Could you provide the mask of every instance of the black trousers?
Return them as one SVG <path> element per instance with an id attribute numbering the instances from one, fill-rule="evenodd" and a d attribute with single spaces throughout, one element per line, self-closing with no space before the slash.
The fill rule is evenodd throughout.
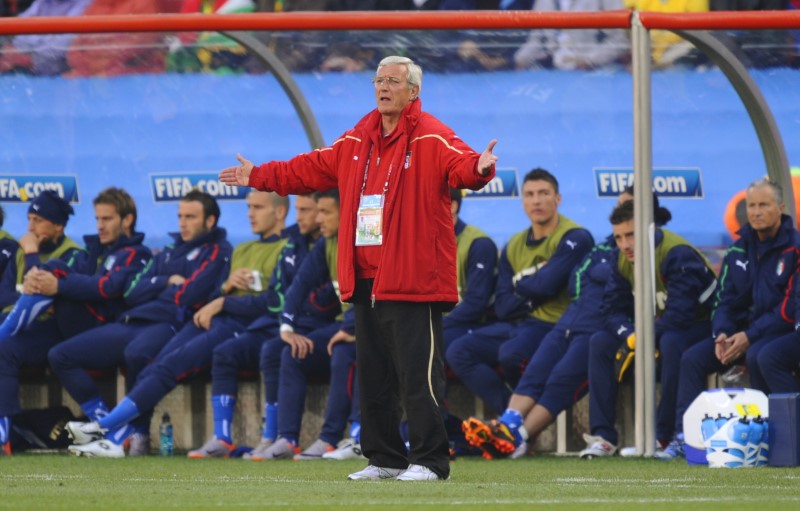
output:
<path id="1" fill-rule="evenodd" d="M 356 331 L 357 367 L 361 412 L 361 447 L 370 464 L 379 467 L 405 469 L 410 463 L 425 466 L 444 479 L 449 476 L 449 443 L 440 409 L 444 405 L 445 383 L 443 348 L 442 313 L 437 304 L 401 301 L 378 301 L 373 304 L 369 298 L 372 286 L 372 280 L 358 280 L 354 297 Z M 399 428 L 404 409 L 407 421 L 410 451 L 406 450 Z"/>

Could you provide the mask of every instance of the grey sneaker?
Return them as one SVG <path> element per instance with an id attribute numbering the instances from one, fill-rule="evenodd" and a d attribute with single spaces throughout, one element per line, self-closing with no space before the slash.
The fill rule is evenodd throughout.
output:
<path id="1" fill-rule="evenodd" d="M 685 449 L 684 445 L 685 443 L 683 434 L 679 434 L 663 449 L 657 450 L 654 454 L 655 458 L 663 460 L 670 460 L 685 457 Z"/>
<path id="2" fill-rule="evenodd" d="M 376 480 L 393 479 L 405 471 L 405 469 L 384 468 L 371 465 L 368 465 L 367 467 L 357 472 L 353 473 L 348 476 L 348 480 Z"/>
<path id="3" fill-rule="evenodd" d="M 150 436 L 146 434 L 137 432 L 130 435 L 129 442 L 128 455 L 132 457 L 144 456 L 149 455 L 151 451 L 150 442 Z"/>
<path id="4" fill-rule="evenodd" d="M 309 447 L 300 453 L 295 455 L 293 459 L 296 460 L 315 460 L 322 459 L 324 454 L 335 451 L 335 448 L 330 444 L 320 439 L 318 439 Z"/>
<path id="5" fill-rule="evenodd" d="M 214 436 L 206 442 L 203 446 L 198 449 L 187 452 L 187 458 L 195 459 L 212 458 L 229 458 L 231 452 L 235 449 L 234 445 L 219 439 Z"/>
<path id="6" fill-rule="evenodd" d="M 437 474 L 428 468 L 427 467 L 415 464 L 411 464 L 408 468 L 396 477 L 396 481 L 425 481 L 448 480 L 449 476 L 445 479 L 443 479 Z"/>
<path id="7" fill-rule="evenodd" d="M 96 422 L 91 422 L 69 421 L 65 426 L 68 435 L 73 441 L 73 445 L 84 445 L 102 439 L 106 431 Z"/>
<path id="8" fill-rule="evenodd" d="M 247 460 L 256 461 L 263 460 L 265 451 L 274 443 L 272 439 L 261 438 L 259 444 L 251 451 L 243 454 L 242 459 Z"/>
<path id="9" fill-rule="evenodd" d="M 300 454 L 300 448 L 292 444 L 284 438 L 279 438 L 268 448 L 261 454 L 257 456 L 253 455 L 250 459 L 254 461 L 259 461 L 275 459 L 282 459 L 291 458 L 296 454 Z"/>
<path id="10" fill-rule="evenodd" d="M 604 457 L 613 456 L 617 449 L 617 447 L 599 436 L 593 436 L 588 434 L 584 434 L 583 437 L 586 442 L 588 447 L 580 452 L 580 459 L 591 459 L 597 457 Z"/>
<path id="11" fill-rule="evenodd" d="M 366 459 L 361 450 L 360 444 L 356 443 L 351 439 L 345 439 L 339 443 L 337 449 L 333 451 L 324 453 L 322 456 L 323 459 L 341 460 L 354 459 Z"/>

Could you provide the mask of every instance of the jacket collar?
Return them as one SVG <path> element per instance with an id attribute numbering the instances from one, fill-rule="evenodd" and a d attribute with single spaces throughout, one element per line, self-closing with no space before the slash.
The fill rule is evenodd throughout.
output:
<path id="1" fill-rule="evenodd" d="M 737 233 L 749 243 L 758 244 L 759 242 L 772 245 L 783 246 L 790 243 L 795 229 L 792 217 L 783 213 L 781 216 L 781 224 L 774 238 L 768 239 L 761 242 L 756 233 L 749 224 L 744 225 Z"/>
<path id="2" fill-rule="evenodd" d="M 401 133 L 412 131 L 417 125 L 422 112 L 421 105 L 421 99 L 417 98 L 409 103 L 402 112 L 397 126 L 391 136 L 393 138 Z M 366 132 L 374 144 L 378 144 L 378 139 L 382 136 L 381 129 L 382 116 L 376 108 L 370 112 L 365 116 L 356 124 L 355 128 Z"/>

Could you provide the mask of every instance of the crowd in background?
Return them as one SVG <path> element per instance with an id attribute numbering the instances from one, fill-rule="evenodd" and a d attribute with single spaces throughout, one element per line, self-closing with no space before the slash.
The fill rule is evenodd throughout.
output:
<path id="1" fill-rule="evenodd" d="M 254 34 L 293 72 L 354 72 L 372 68 L 387 54 L 411 54 L 429 72 L 472 72 L 523 69 L 627 69 L 630 64 L 629 34 L 623 30 L 576 29 L 572 30 L 508 30 L 412 31 L 381 32 L 373 31 L 339 32 L 329 31 L 261 32 Z M 102 76 L 168 72 L 261 73 L 266 69 L 251 52 L 216 32 L 195 33 L 57 34 L 21 35 L 0 40 L 0 73 L 23 73 L 35 75 Z M 566 2 L 559 0 L 38 0 L 7 0 L 0 2 L 0 16 L 80 16 L 171 13 L 230 14 L 258 12 L 321 11 L 468 10 L 532 10 L 540 12 L 570 11 L 577 12 L 629 9 L 672 13 L 685 12 L 779 10 L 800 8 L 800 0 L 665 0 L 581 0 Z M 731 31 L 720 35 L 734 48 L 748 67 L 797 66 L 800 30 Z M 708 58 L 670 31 L 652 31 L 654 68 L 709 66 Z"/>

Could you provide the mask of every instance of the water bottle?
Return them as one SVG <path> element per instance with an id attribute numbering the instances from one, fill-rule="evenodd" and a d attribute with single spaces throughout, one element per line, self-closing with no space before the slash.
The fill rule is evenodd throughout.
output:
<path id="1" fill-rule="evenodd" d="M 173 434 L 173 427 L 170 419 L 170 415 L 166 411 L 162 416 L 162 421 L 159 429 L 160 435 L 160 456 L 172 456 L 173 454 L 174 441 Z"/>
<path id="2" fill-rule="evenodd" d="M 722 428 L 729 420 L 729 419 L 733 417 L 732 415 L 729 417 L 723 417 L 721 413 L 718 413 L 716 420 L 715 418 L 716 425 L 718 430 Z"/>
<path id="3" fill-rule="evenodd" d="M 704 441 L 709 439 L 718 429 L 715 419 L 707 414 L 706 413 L 701 422 L 701 430 L 702 436 Z"/>
<path id="4" fill-rule="evenodd" d="M 728 451 L 741 458 L 743 465 L 746 461 L 747 446 L 750 433 L 750 421 L 745 417 L 737 419 L 732 417 L 729 422 L 734 424 L 728 430 L 728 437 L 731 442 Z"/>
<path id="5" fill-rule="evenodd" d="M 759 454 L 762 439 L 764 431 L 764 423 L 760 416 L 759 416 L 750 421 L 750 433 L 748 439 L 746 464 L 749 466 L 756 466 Z"/>
<path id="6" fill-rule="evenodd" d="M 763 466 L 767 464 L 769 456 L 769 428 L 768 419 L 760 417 L 760 416 L 753 420 L 760 422 L 763 428 L 758 453 L 755 464 L 757 466 Z"/>

